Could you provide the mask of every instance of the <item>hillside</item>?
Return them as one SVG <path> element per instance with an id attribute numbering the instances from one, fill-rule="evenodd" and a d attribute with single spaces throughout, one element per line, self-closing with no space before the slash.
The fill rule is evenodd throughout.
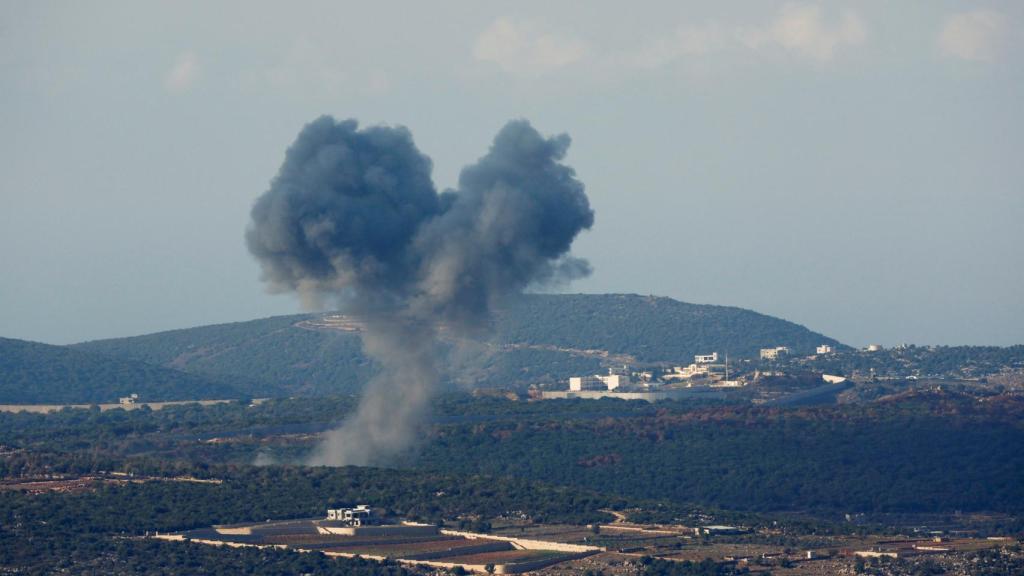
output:
<path id="1" fill-rule="evenodd" d="M 376 371 L 372 363 L 362 355 L 360 337 L 355 333 L 301 328 L 297 325 L 305 320 L 316 319 L 318 315 L 295 315 L 177 330 L 141 336 L 89 342 L 75 345 L 76 349 L 122 358 L 128 358 L 195 373 L 225 378 L 237 378 L 276 390 L 277 395 L 323 395 L 357 391 Z"/>
<path id="2" fill-rule="evenodd" d="M 836 341 L 792 323 L 739 308 L 688 304 L 669 299 L 626 295 L 528 295 L 498 313 L 493 337 L 488 343 L 447 342 L 443 346 L 449 353 L 444 363 L 453 382 L 479 386 L 525 386 L 533 383 L 563 380 L 574 374 L 597 372 L 608 364 L 623 362 L 690 362 L 694 354 L 718 351 L 737 357 L 756 357 L 760 347 L 786 345 L 798 353 L 812 352 L 815 345 L 826 343 L 841 347 Z M 358 319 L 319 314 L 288 316 L 171 331 L 136 337 L 88 342 L 76 345 L 76 349 L 142 361 L 195 373 L 231 377 L 277 389 L 288 395 L 321 395 L 357 391 L 377 371 L 374 363 L 362 355 Z"/>
<path id="3" fill-rule="evenodd" d="M 606 350 L 612 353 L 633 355 L 639 362 L 690 362 L 693 355 L 717 351 L 738 358 L 757 358 L 761 347 L 785 345 L 798 354 L 812 354 L 817 345 L 827 343 L 837 347 L 844 347 L 836 341 L 791 322 L 736 307 L 691 304 L 664 297 L 610 294 L 604 295 L 575 294 L 571 295 L 528 295 L 498 316 L 498 336 L 502 341 L 540 343 L 563 347 Z"/>
<path id="4" fill-rule="evenodd" d="M 237 398 L 243 396 L 236 388 L 200 375 L 183 372 L 130 359 L 119 359 L 66 347 L 0 337 L 0 403 L 116 403 L 119 397 L 137 393 L 146 401 L 184 400 L 218 398 Z"/>

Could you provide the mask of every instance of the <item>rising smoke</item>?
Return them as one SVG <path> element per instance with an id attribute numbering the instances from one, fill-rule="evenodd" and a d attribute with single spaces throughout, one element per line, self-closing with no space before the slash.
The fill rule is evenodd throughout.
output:
<path id="1" fill-rule="evenodd" d="M 561 163 L 571 140 L 565 135 L 545 139 L 525 120 L 510 121 L 497 135 L 488 153 L 460 173 L 458 188 L 438 194 L 431 179 L 432 161 L 417 149 L 407 128 L 378 126 L 360 129 L 354 120 L 339 121 L 324 116 L 306 126 L 291 147 L 269 190 L 256 201 L 246 239 L 250 252 L 261 262 L 263 278 L 273 292 L 296 291 L 309 307 L 334 299 L 364 320 L 363 349 L 381 364 L 381 372 L 368 384 L 358 410 L 340 428 L 329 433 L 313 457 L 313 465 L 379 464 L 410 445 L 441 377 L 437 362 L 437 335 L 442 326 L 461 338 L 485 331 L 494 306 L 529 286 L 588 275 L 587 262 L 567 255 L 575 236 L 593 224 L 593 211 L 573 169 Z"/>

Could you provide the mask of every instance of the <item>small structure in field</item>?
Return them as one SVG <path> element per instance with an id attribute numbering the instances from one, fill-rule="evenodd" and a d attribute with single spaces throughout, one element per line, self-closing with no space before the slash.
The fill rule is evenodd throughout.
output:
<path id="1" fill-rule="evenodd" d="M 339 522 L 343 526 L 355 527 L 379 524 L 380 520 L 371 508 L 365 504 L 361 504 L 353 508 L 349 508 L 327 509 L 327 520 Z"/>

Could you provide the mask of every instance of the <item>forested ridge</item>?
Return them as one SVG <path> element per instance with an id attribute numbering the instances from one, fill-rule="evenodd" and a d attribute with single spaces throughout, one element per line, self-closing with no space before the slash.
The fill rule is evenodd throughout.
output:
<path id="1" fill-rule="evenodd" d="M 449 381 L 478 386 L 524 387 L 531 384 L 563 381 L 571 375 L 601 372 L 604 359 L 598 352 L 631 356 L 638 362 L 687 360 L 695 354 L 718 351 L 738 357 L 756 357 L 761 346 L 787 345 L 795 351 L 810 352 L 821 342 L 841 346 L 836 341 L 792 323 L 739 308 L 689 304 L 670 299 L 629 295 L 527 295 L 498 310 L 488 342 L 467 348 L 461 345 L 456 356 L 446 356 L 454 343 L 442 342 L 440 353 L 446 357 L 440 365 L 453 367 L 445 376 Z M 296 315 L 186 329 L 133 337 L 80 343 L 74 348 L 121 358 L 129 358 L 193 373 L 238 379 L 238 386 L 261 387 L 275 395 L 329 395 L 358 391 L 377 370 L 375 363 L 363 355 L 358 332 L 311 328 L 302 322 L 317 319 L 321 315 Z M 261 395 L 249 387 L 246 393 Z"/>
<path id="2" fill-rule="evenodd" d="M 67 347 L 13 339 L 0 338 L 0 403 L 116 403 L 119 398 L 136 392 L 145 400 L 155 401 L 174 400 L 239 398 L 244 394 L 237 388 L 221 379 L 198 374 L 187 373 L 129 358 L 117 358 Z"/>

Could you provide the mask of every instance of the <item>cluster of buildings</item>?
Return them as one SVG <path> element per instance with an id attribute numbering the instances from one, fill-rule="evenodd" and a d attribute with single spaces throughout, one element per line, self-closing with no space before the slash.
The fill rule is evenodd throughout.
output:
<path id="1" fill-rule="evenodd" d="M 719 363 L 719 356 L 716 351 L 710 354 L 700 355 L 695 355 L 693 363 L 685 367 L 676 366 L 669 372 L 662 375 L 662 379 L 670 381 L 675 380 L 681 380 L 685 381 L 702 378 L 728 382 L 728 363 L 727 358 L 724 364 Z"/>
<path id="2" fill-rule="evenodd" d="M 569 392 L 612 392 L 616 393 L 635 392 L 648 392 L 662 388 L 664 383 L 678 381 L 709 380 L 711 386 L 741 386 L 740 382 L 729 381 L 728 360 L 720 364 L 718 352 L 694 356 L 694 362 L 687 366 L 675 366 L 672 370 L 657 377 L 651 371 L 631 372 L 629 366 L 625 366 L 610 368 L 607 375 L 579 376 L 569 378 Z"/>
<path id="3" fill-rule="evenodd" d="M 630 367 L 626 365 L 610 368 L 607 374 L 570 377 L 567 391 L 545 391 L 539 396 L 545 398 L 588 398 L 611 397 L 652 400 L 694 394 L 702 390 L 710 392 L 714 389 L 745 386 L 747 376 L 731 381 L 727 354 L 723 361 L 718 352 L 694 355 L 692 363 L 686 366 L 674 366 L 671 370 L 658 374 L 652 371 L 641 371 L 631 372 Z M 793 353 L 788 346 L 775 346 L 760 349 L 760 360 L 777 361 Z M 831 344 L 820 344 L 815 350 L 817 355 L 826 355 L 836 353 Z M 824 380 L 830 384 L 841 383 L 846 378 L 828 377 Z"/>

